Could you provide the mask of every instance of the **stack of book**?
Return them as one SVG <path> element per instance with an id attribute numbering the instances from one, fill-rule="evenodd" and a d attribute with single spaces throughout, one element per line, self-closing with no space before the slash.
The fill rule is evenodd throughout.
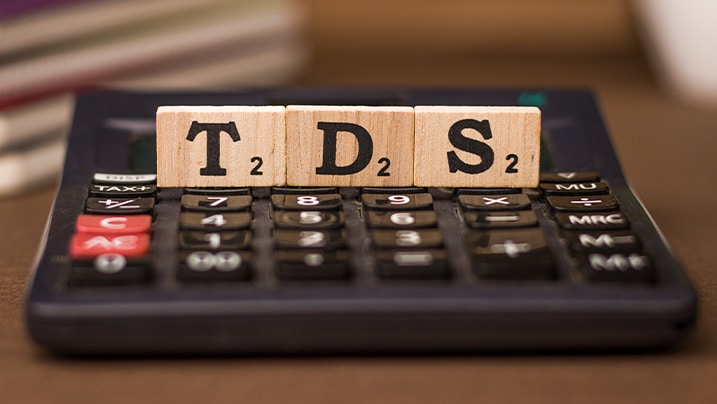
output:
<path id="1" fill-rule="evenodd" d="M 303 12 L 292 0 L 18 0 L 0 3 L 0 195 L 10 195 L 52 181 L 59 172 L 63 158 L 64 136 L 71 118 L 74 93 L 85 89 L 105 88 L 147 90 L 172 89 L 225 89 L 243 85 L 260 86 L 285 82 L 295 75 L 306 62 L 307 47 L 303 39 Z"/>

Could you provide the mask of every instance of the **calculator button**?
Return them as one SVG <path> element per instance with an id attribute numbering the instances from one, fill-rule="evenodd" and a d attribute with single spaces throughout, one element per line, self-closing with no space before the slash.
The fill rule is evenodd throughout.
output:
<path id="1" fill-rule="evenodd" d="M 468 210 L 518 210 L 530 208 L 530 200 L 526 194 L 509 194 L 507 195 L 461 195 L 458 197 L 458 201 L 462 208 Z"/>
<path id="2" fill-rule="evenodd" d="M 446 251 L 441 249 L 426 249 L 424 250 L 384 250 L 376 252 L 376 275 L 380 278 L 394 280 L 419 280 L 446 279 L 451 276 L 451 272 L 447 257 Z"/>
<path id="3" fill-rule="evenodd" d="M 118 254 L 127 257 L 135 257 L 145 255 L 149 249 L 150 239 L 149 235 L 144 233 L 138 234 L 108 235 L 102 235 L 86 233 L 77 233 L 72 237 L 70 245 L 70 256 L 75 259 L 92 258 L 105 254 Z"/>
<path id="4" fill-rule="evenodd" d="M 184 188 L 184 193 L 187 194 L 199 195 L 218 196 L 224 196 L 228 195 L 232 196 L 243 195 L 250 195 L 251 193 L 250 188 L 243 187 L 241 188 Z"/>
<path id="5" fill-rule="evenodd" d="M 565 232 L 565 238 L 572 250 L 582 252 L 630 252 L 638 250 L 641 245 L 639 238 L 633 232 L 627 231 L 582 232 L 570 231 L 572 232 Z"/>
<path id="6" fill-rule="evenodd" d="M 373 230 L 370 232 L 374 246 L 378 248 L 417 248 L 421 249 L 439 247 L 443 245 L 443 239 L 439 229 L 384 230 Z"/>
<path id="7" fill-rule="evenodd" d="M 573 183 L 578 182 L 591 182 L 600 180 L 600 175 L 596 172 L 557 172 L 553 173 L 540 173 L 540 182 L 560 183 L 571 182 Z"/>
<path id="8" fill-rule="evenodd" d="M 274 239 L 277 247 L 288 249 L 317 249 L 334 250 L 344 247 L 346 243 L 346 234 L 344 230 L 305 230 L 283 229 L 274 229 Z"/>
<path id="9" fill-rule="evenodd" d="M 224 250 L 245 249 L 249 247 L 252 239 L 252 233 L 249 231 L 229 231 L 213 232 L 191 231 L 181 231 L 179 237 L 179 244 L 181 248 L 197 250 Z"/>
<path id="10" fill-rule="evenodd" d="M 580 267 L 583 274 L 588 281 L 629 283 L 633 282 L 644 283 L 654 282 L 655 278 L 655 272 L 648 257 L 639 253 L 593 253 L 582 256 L 580 260 L 582 264 Z"/>
<path id="11" fill-rule="evenodd" d="M 179 216 L 180 229 L 210 231 L 225 230 L 235 230 L 248 228 L 251 224 L 252 220 L 252 216 L 251 212 L 219 212 L 215 213 L 207 212 L 181 212 Z"/>
<path id="12" fill-rule="evenodd" d="M 107 253 L 98 256 L 91 260 L 79 260 L 73 261 L 69 277 L 69 282 L 71 286 L 119 286 L 143 283 L 151 279 L 151 272 L 150 267 L 147 261 L 139 259 L 132 259 L 120 254 L 112 253 Z"/>
<path id="13" fill-rule="evenodd" d="M 252 201 L 252 197 L 248 195 L 233 196 L 229 195 L 220 196 L 216 195 L 198 195 L 186 194 L 181 196 L 181 206 L 183 210 L 200 211 L 225 212 L 246 210 L 251 207 Z"/>
<path id="14" fill-rule="evenodd" d="M 147 184 L 156 183 L 157 175 L 155 174 L 123 174 L 101 173 L 95 173 L 93 177 L 93 182 L 96 184 Z"/>
<path id="15" fill-rule="evenodd" d="M 420 193 L 416 194 L 362 194 L 361 199 L 365 207 L 370 209 L 391 210 L 406 210 L 429 209 L 432 207 L 433 200 L 431 195 L 427 193 Z"/>
<path id="16" fill-rule="evenodd" d="M 550 206 L 557 211 L 596 211 L 615 210 L 620 206 L 614 196 L 610 195 L 593 195 L 591 196 L 550 196 L 546 198 L 547 201 Z"/>
<path id="17" fill-rule="evenodd" d="M 272 206 L 277 209 L 294 210 L 334 210 L 339 209 L 342 205 L 342 199 L 340 195 L 335 193 L 333 194 L 320 194 L 314 195 L 298 194 L 277 194 L 271 195 Z"/>
<path id="18" fill-rule="evenodd" d="M 99 198 L 91 197 L 86 199 L 85 213 L 108 214 L 139 214 L 151 212 L 154 207 L 155 202 L 154 198 L 143 198 L 139 197 L 135 198 Z"/>
<path id="19" fill-rule="evenodd" d="M 544 195 L 549 196 L 558 196 L 562 195 L 566 196 L 575 195 L 596 195 L 607 194 L 609 193 L 609 189 L 606 183 L 602 182 L 583 182 L 581 183 L 541 183 L 539 186 Z"/>
<path id="20" fill-rule="evenodd" d="M 345 250 L 326 251 L 316 250 L 282 250 L 277 253 L 277 258 L 276 275 L 280 280 L 291 281 L 334 280 L 348 279 L 351 275 L 351 271 L 349 263 L 349 252 Z"/>
<path id="21" fill-rule="evenodd" d="M 471 231 L 467 233 L 466 239 L 471 257 L 473 272 L 480 278 L 498 280 L 531 280 L 552 279 L 556 277 L 552 256 L 542 232 L 538 227 L 531 229 L 482 231 Z"/>
<path id="22" fill-rule="evenodd" d="M 558 223 L 562 228 L 570 230 L 614 230 L 625 229 L 629 227 L 628 221 L 625 215 L 619 212 L 596 212 L 592 213 L 557 213 L 555 217 Z"/>
<path id="23" fill-rule="evenodd" d="M 464 219 L 468 226 L 475 229 L 487 229 L 510 228 L 530 227 L 539 225 L 535 213 L 531 210 L 524 210 L 522 211 L 468 211 L 463 213 Z"/>
<path id="24" fill-rule="evenodd" d="M 343 212 L 339 211 L 277 211 L 273 213 L 275 226 L 282 228 L 294 228 L 317 229 L 324 229 L 337 228 L 342 226 L 344 222 L 344 217 Z"/>
<path id="25" fill-rule="evenodd" d="M 370 227 L 375 228 L 419 228 L 432 227 L 436 226 L 437 220 L 435 212 L 431 210 L 405 211 L 387 211 L 367 210 L 367 222 Z"/>
<path id="26" fill-rule="evenodd" d="M 271 194 L 299 195 L 327 194 L 338 194 L 339 192 L 338 188 L 334 187 L 271 187 Z"/>
<path id="27" fill-rule="evenodd" d="M 409 194 L 426 193 L 428 189 L 421 187 L 364 187 L 360 190 L 362 194 Z"/>
<path id="28" fill-rule="evenodd" d="M 180 267 L 177 275 L 180 281 L 191 282 L 212 282 L 241 281 L 251 278 L 252 272 L 251 261 L 252 253 L 248 251 L 195 251 L 191 252 L 184 252 L 179 254 Z"/>
<path id="29" fill-rule="evenodd" d="M 89 188 L 89 195 L 97 197 L 150 197 L 155 195 L 157 189 L 155 185 L 149 184 L 91 184 Z"/>
<path id="30" fill-rule="evenodd" d="M 522 192 L 522 188 L 459 188 L 455 190 L 455 195 L 496 195 L 515 194 L 519 194 Z"/>
<path id="31" fill-rule="evenodd" d="M 152 217 L 148 215 L 92 215 L 84 214 L 79 216 L 76 222 L 76 232 L 81 233 L 110 234 L 121 234 L 146 233 L 150 231 L 152 222 Z"/>

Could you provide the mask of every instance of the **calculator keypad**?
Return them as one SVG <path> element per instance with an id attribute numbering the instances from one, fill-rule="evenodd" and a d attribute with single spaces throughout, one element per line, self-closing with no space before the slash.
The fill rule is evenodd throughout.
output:
<path id="1" fill-rule="evenodd" d="M 652 260 L 643 251 L 641 242 L 608 185 L 593 172 L 542 174 L 540 186 L 531 193 L 516 189 L 457 189 L 450 193 L 434 193 L 425 188 L 362 188 L 350 192 L 330 187 L 307 188 L 276 187 L 257 193 L 249 188 L 185 188 L 176 199 L 157 199 L 157 187 L 144 176 L 115 176 L 122 181 L 111 183 L 112 176 L 95 176 L 102 179 L 89 185 L 83 214 L 78 217 L 68 252 L 73 261 L 70 285 L 119 285 L 145 283 L 152 279 L 153 230 L 157 202 L 176 205 L 177 217 L 164 219 L 176 222 L 176 278 L 179 285 L 197 283 L 246 283 L 258 279 L 274 279 L 279 282 L 314 281 L 346 281 L 357 278 L 388 282 L 471 279 L 475 282 L 562 282 L 577 278 L 585 282 L 652 283 L 656 277 Z M 567 256 L 574 266 L 567 271 L 557 264 L 560 256 Z M 446 242 L 460 232 L 461 245 Z"/>

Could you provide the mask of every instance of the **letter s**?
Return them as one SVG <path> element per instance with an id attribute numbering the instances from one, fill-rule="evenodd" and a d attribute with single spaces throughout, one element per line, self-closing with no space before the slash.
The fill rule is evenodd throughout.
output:
<path id="1" fill-rule="evenodd" d="M 455 122 L 449 129 L 448 136 L 450 143 L 458 149 L 481 157 L 481 162 L 477 164 L 468 164 L 462 161 L 454 151 L 447 152 L 449 169 L 452 174 L 459 171 L 471 174 L 477 174 L 486 171 L 492 166 L 494 159 L 494 151 L 488 144 L 465 136 L 461 133 L 465 129 L 474 129 L 482 135 L 483 139 L 487 140 L 492 138 L 490 123 L 488 120 L 478 121 L 474 119 L 465 119 Z"/>

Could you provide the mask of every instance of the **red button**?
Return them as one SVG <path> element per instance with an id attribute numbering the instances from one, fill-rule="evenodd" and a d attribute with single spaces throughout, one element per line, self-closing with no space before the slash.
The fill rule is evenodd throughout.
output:
<path id="1" fill-rule="evenodd" d="M 104 254 L 113 253 L 122 255 L 128 257 L 134 257 L 144 255 L 149 251 L 150 238 L 148 234 L 101 235 L 97 234 L 79 233 L 73 236 L 70 246 L 70 254 L 72 258 L 92 258 Z"/>
<path id="2" fill-rule="evenodd" d="M 76 224 L 76 232 L 81 233 L 106 234 L 121 234 L 148 233 L 151 227 L 152 219 L 150 215 L 91 215 L 83 214 L 78 217 Z"/>

